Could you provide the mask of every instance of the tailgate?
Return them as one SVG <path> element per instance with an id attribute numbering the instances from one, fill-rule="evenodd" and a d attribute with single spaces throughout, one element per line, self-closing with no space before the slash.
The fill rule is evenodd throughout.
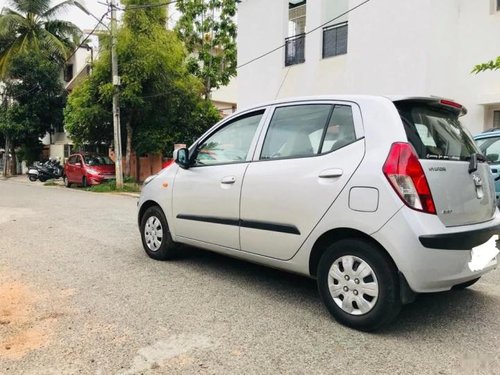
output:
<path id="1" fill-rule="evenodd" d="M 488 165 L 466 129 L 460 123 L 458 116 L 466 111 L 458 104 L 435 98 L 426 99 L 411 99 L 394 102 L 402 119 L 408 139 L 416 151 L 427 178 L 438 216 L 445 226 L 455 226 L 481 223 L 489 220 L 494 216 L 496 205 L 494 182 Z"/>

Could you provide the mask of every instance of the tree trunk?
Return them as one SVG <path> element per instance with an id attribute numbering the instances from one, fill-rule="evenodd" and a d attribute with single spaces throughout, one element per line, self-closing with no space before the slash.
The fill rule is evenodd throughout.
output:
<path id="1" fill-rule="evenodd" d="M 131 125 L 131 120 L 127 118 L 126 125 L 127 136 L 126 145 L 126 154 L 125 171 L 125 175 L 130 178 L 131 172 L 131 161 L 132 145 L 133 129 Z"/>
<path id="2" fill-rule="evenodd" d="M 10 175 L 9 170 L 9 166 L 8 168 L 9 163 L 9 159 L 10 139 L 9 135 L 6 134 L 5 137 L 5 150 L 3 159 L 4 163 L 3 168 L 3 175 L 4 177 L 8 177 Z"/>
<path id="3" fill-rule="evenodd" d="M 11 176 L 13 176 L 17 175 L 17 166 L 16 157 L 15 146 L 13 142 L 12 141 L 10 145 L 11 151 L 10 167 L 11 169 Z"/>

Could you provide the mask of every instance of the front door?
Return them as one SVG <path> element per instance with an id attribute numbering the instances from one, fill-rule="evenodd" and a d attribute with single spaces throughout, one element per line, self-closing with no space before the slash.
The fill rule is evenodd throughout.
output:
<path id="1" fill-rule="evenodd" d="M 359 109 L 353 104 L 346 103 L 340 104 L 320 103 L 316 104 L 290 105 L 278 107 L 274 112 L 266 134 L 258 161 L 251 163 L 246 171 L 241 198 L 241 228 L 240 232 L 241 250 L 252 253 L 283 260 L 287 260 L 293 257 L 307 237 L 338 196 L 362 160 L 364 153 L 364 142 L 361 138 L 362 129 Z"/>
<path id="2" fill-rule="evenodd" d="M 177 237 L 183 237 L 239 250 L 239 209 L 240 195 L 244 173 L 251 159 L 257 138 L 257 130 L 264 114 L 264 109 L 254 112 L 248 113 L 229 121 L 207 137 L 199 142 L 197 147 L 192 152 L 193 165 L 188 169 L 179 168 L 174 181 L 173 194 L 173 206 L 174 228 Z"/>

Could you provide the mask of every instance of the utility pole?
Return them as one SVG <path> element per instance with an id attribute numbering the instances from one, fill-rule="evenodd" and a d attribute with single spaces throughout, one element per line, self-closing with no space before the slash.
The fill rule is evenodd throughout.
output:
<path id="1" fill-rule="evenodd" d="M 113 98 L 113 115 L 114 137 L 115 164 L 116 182 L 116 188 L 123 188 L 122 157 L 121 136 L 120 113 L 119 101 L 120 79 L 118 72 L 118 59 L 116 49 L 117 40 L 116 36 L 117 28 L 115 0 L 110 0 L 111 22 L 111 48 L 112 70 L 112 81 L 114 89 Z"/>
<path id="2" fill-rule="evenodd" d="M 3 158 L 3 177 L 5 178 L 10 175 L 9 161 L 10 141 L 10 137 L 7 131 L 5 134 L 5 146 Z M 7 95 L 7 90 L 5 86 L 4 82 L 0 82 L 0 90 L 1 102 L 2 110 L 5 111 L 7 110 L 9 101 Z"/>

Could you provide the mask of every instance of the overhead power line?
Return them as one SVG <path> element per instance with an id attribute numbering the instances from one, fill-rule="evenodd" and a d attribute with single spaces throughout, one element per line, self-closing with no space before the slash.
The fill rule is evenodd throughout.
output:
<path id="1" fill-rule="evenodd" d="M 372 0 L 365 0 L 365 1 L 339 15 L 320 25 L 303 34 L 307 35 L 321 28 L 342 17 L 359 8 Z M 238 69 L 248 65 L 269 55 L 285 47 L 287 43 L 283 43 L 275 48 L 252 59 L 236 67 Z"/>
<path id="2" fill-rule="evenodd" d="M 172 1 L 156 4 L 148 4 L 134 5 L 130 5 L 126 7 L 118 7 L 116 8 L 123 11 L 126 10 L 133 10 L 142 9 L 153 8 L 158 7 L 167 6 L 171 4 L 177 3 L 177 0 L 172 0 Z"/>
<path id="3" fill-rule="evenodd" d="M 86 42 L 90 37 L 97 29 L 100 24 L 104 24 L 102 22 L 107 15 L 108 15 L 110 11 L 108 9 L 108 11 L 104 13 L 100 19 L 98 19 L 98 21 L 94 28 L 88 34 L 80 43 L 74 50 L 72 54 L 67 58 L 65 62 L 68 62 L 71 58 L 71 57 L 75 55 L 79 48 L 83 47 L 84 46 Z"/>

